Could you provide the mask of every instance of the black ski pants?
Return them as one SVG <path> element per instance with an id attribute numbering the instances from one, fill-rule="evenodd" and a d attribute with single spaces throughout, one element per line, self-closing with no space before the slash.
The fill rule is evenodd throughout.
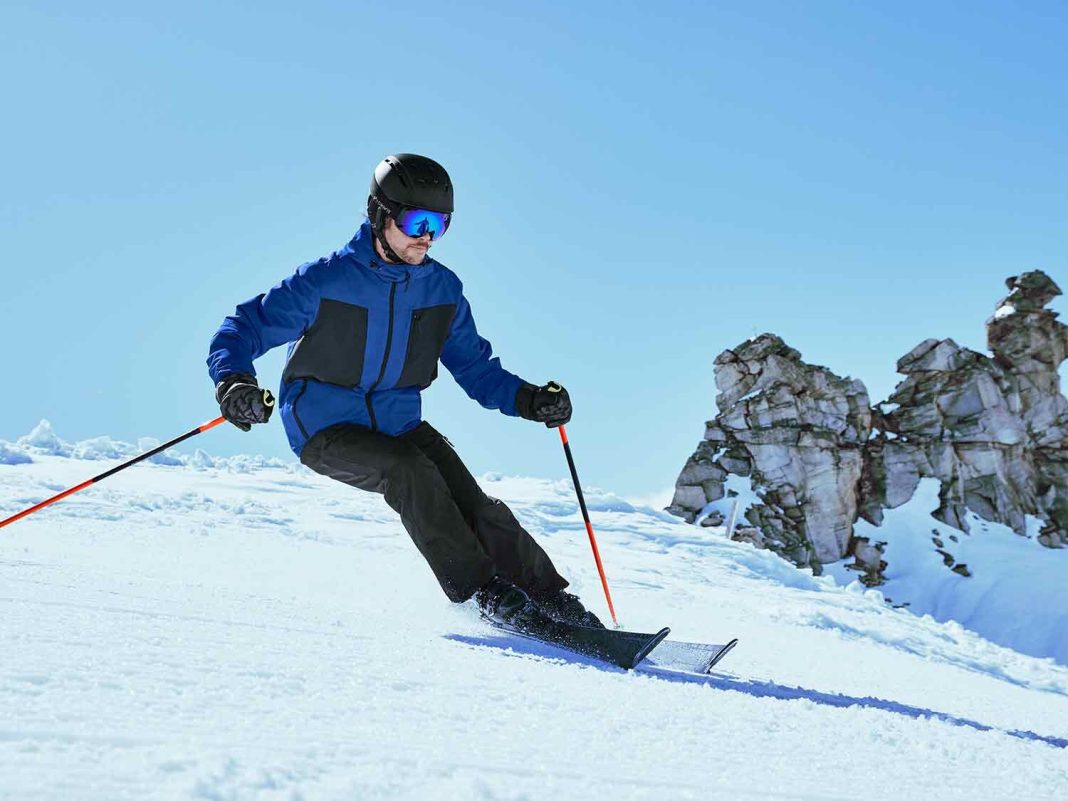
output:
<path id="1" fill-rule="evenodd" d="M 513 582 L 537 600 L 550 596 L 569 585 L 557 572 L 549 558 L 504 503 L 485 494 L 446 438 L 424 420 L 414 429 L 395 438 L 356 424 L 337 424 L 314 435 L 301 452 L 300 461 L 314 471 L 360 489 L 383 494 L 386 503 L 398 513 L 405 528 L 428 563 L 447 596 L 456 603 L 466 600 L 497 574 Z"/>

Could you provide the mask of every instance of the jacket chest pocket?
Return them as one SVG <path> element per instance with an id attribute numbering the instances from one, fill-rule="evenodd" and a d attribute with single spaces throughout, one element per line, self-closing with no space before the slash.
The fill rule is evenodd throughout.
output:
<path id="1" fill-rule="evenodd" d="M 448 335 L 456 308 L 456 304 L 445 304 L 415 309 L 411 313 L 408 343 L 402 372 L 396 384 L 396 388 L 414 386 L 424 389 L 429 386 L 438 375 L 438 361 Z"/>
<path id="2" fill-rule="evenodd" d="M 352 388 L 359 385 L 363 369 L 367 340 L 368 308 L 324 298 L 320 303 L 317 317 L 297 343 L 289 358 L 283 374 L 283 381 L 287 382 L 299 379 L 310 379 Z"/>

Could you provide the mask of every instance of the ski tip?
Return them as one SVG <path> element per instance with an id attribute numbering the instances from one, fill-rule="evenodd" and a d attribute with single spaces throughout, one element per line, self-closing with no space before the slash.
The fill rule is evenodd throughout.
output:
<path id="1" fill-rule="evenodd" d="M 705 667 L 703 672 L 707 673 L 711 672 L 712 668 L 726 656 L 738 643 L 738 639 L 735 638 L 731 640 L 718 652 L 711 658 Z"/>

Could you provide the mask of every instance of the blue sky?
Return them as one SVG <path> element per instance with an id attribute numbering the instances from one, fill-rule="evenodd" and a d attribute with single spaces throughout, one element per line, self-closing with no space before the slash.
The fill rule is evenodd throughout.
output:
<path id="1" fill-rule="evenodd" d="M 208 340 L 231 308 L 348 240 L 361 218 L 370 172 L 385 154 L 408 151 L 428 154 L 448 167 L 457 188 L 456 222 L 431 253 L 463 278 L 479 327 L 509 369 L 538 384 L 554 377 L 570 389 L 576 409 L 569 432 L 583 482 L 632 495 L 669 488 L 716 410 L 713 358 L 761 331 L 777 332 L 808 361 L 865 381 L 874 402 L 891 393 L 896 359 L 930 336 L 985 350 L 985 325 L 1009 275 L 1036 268 L 1068 283 L 1068 7 L 1061 3 L 353 3 L 61 3 L 8 1 L 0 12 L 0 67 L 3 73 L 0 330 L 6 358 L 0 438 L 13 439 L 48 417 L 64 438 L 174 436 L 218 414 L 204 363 Z M 473 470 L 565 478 L 568 472 L 555 431 L 478 408 L 445 373 L 424 397 L 425 416 L 450 437 Z M 194 441 L 209 452 L 289 455 L 280 424 L 249 433 L 218 429 Z M 263 382 L 276 385 L 283 353 L 276 351 L 257 364 Z"/>

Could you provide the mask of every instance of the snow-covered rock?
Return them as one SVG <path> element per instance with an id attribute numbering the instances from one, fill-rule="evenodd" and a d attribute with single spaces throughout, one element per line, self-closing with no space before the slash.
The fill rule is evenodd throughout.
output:
<path id="1" fill-rule="evenodd" d="M 806 365 L 798 353 L 773 334 L 763 334 L 719 355 L 716 360 L 717 402 L 721 415 L 707 424 L 704 438 L 680 473 L 670 511 L 693 522 L 707 504 L 723 499 L 727 474 L 750 476 L 761 502 L 749 505 L 743 515 L 750 525 L 759 529 L 767 546 L 799 565 L 817 565 L 838 560 L 846 551 L 857 514 L 855 488 L 862 474 L 862 447 L 871 433 L 871 413 L 866 389 L 860 381 L 840 378 L 824 367 Z"/>
<path id="2" fill-rule="evenodd" d="M 705 436 L 680 472 L 669 511 L 691 522 L 724 521 L 722 505 L 730 479 L 744 475 L 760 502 L 748 504 L 735 537 L 772 550 L 799 566 L 816 570 L 849 556 L 862 584 L 878 587 L 894 575 L 894 601 L 916 609 L 924 606 L 918 583 L 903 580 L 903 570 L 926 576 L 931 566 L 946 586 L 983 587 L 991 592 L 974 596 L 981 606 L 1008 605 L 1059 625 L 1060 613 L 1048 601 L 1049 582 L 1062 583 L 1061 560 L 1052 556 L 1043 570 L 1033 559 L 1036 543 L 1055 549 L 1068 543 L 1068 400 L 1060 391 L 1059 368 L 1068 354 L 1068 329 L 1046 305 L 1061 291 L 1046 274 L 1037 271 L 1007 278 L 1010 294 L 998 302 L 986 328 L 992 356 L 963 348 L 950 339 L 925 339 L 896 363 L 904 377 L 888 400 L 871 406 L 863 384 L 802 361 L 800 353 L 771 333 L 750 339 L 716 358 L 718 417 L 706 423 Z M 1006 561 L 1028 574 L 1008 582 L 993 562 L 963 565 L 943 546 L 931 546 L 929 533 L 943 525 L 957 530 L 956 537 L 973 533 L 980 537 L 992 530 L 1015 532 L 1020 556 Z M 920 531 L 902 535 L 900 525 L 882 525 L 893 510 L 913 503 L 922 484 L 924 505 L 932 485 L 938 501 L 920 515 L 905 515 Z M 1003 643 L 1019 641 L 990 625 L 983 608 L 966 616 L 985 634 Z M 893 563 L 917 550 L 894 546 L 894 539 L 920 535 L 926 556 Z M 931 613 L 946 619 L 964 612 L 953 604 L 933 604 Z M 1047 639 L 1029 653 L 1062 654 Z"/>

